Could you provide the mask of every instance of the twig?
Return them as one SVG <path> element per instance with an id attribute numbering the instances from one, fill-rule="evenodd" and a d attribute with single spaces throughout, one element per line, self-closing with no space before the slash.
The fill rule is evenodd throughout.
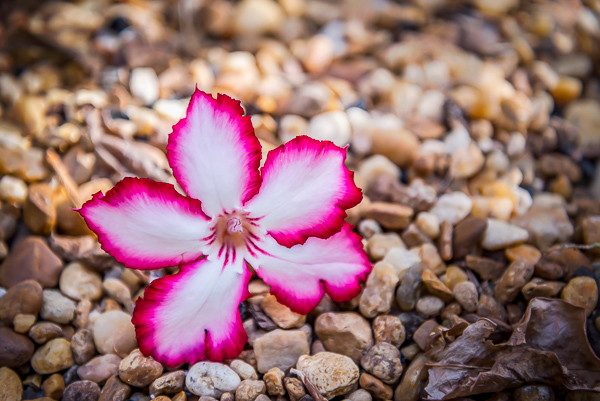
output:
<path id="1" fill-rule="evenodd" d="M 64 188 L 68 198 L 73 206 L 78 208 L 82 206 L 83 200 L 79 193 L 78 186 L 76 182 L 75 182 L 57 153 L 51 149 L 46 150 L 46 159 L 55 172 Z"/>

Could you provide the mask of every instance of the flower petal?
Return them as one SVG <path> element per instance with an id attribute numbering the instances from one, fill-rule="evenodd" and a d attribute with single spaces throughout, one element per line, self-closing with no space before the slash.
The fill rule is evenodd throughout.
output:
<path id="1" fill-rule="evenodd" d="M 266 284 L 271 286 L 271 291 L 279 301 L 298 313 L 307 314 L 318 304 L 325 292 L 336 302 L 342 302 L 350 300 L 360 292 L 360 282 L 364 280 L 370 271 L 371 266 L 361 244 L 361 237 L 353 232 L 350 225 L 344 224 L 340 232 L 327 239 L 309 238 L 306 243 L 288 248 L 280 245 L 272 238 L 267 236 L 259 246 L 262 251 L 254 258 L 247 259 Z"/>
<path id="2" fill-rule="evenodd" d="M 362 198 L 361 192 L 353 183 L 353 174 L 344 165 L 346 151 L 327 141 L 318 141 L 305 136 L 300 136 L 269 152 L 262 171 L 262 183 L 259 193 L 248 202 L 246 209 L 253 217 L 262 218 L 261 224 L 279 243 L 288 247 L 304 242 L 311 236 L 327 238 L 337 232 L 343 224 L 346 216 L 345 210 L 358 204 Z"/>
<path id="3" fill-rule="evenodd" d="M 137 301 L 132 320 L 135 327 L 140 350 L 146 355 L 151 355 L 160 362 L 169 366 L 195 362 L 206 359 L 218 361 L 228 358 L 234 358 L 241 352 L 247 339 L 238 308 L 239 304 L 248 297 L 247 285 L 251 275 L 242 259 L 238 258 L 239 266 L 225 265 L 218 259 L 213 260 L 207 258 L 188 264 L 182 265 L 178 273 L 155 280 L 145 289 L 143 298 Z"/>
<path id="4" fill-rule="evenodd" d="M 153 181 L 148 179 L 125 178 L 103 196 L 100 192 L 82 206 L 79 211 L 88 225 L 97 235 L 103 249 L 113 256 L 119 262 L 129 267 L 141 269 L 152 269 L 175 265 L 197 259 L 202 256 L 203 240 L 209 233 L 208 218 L 203 214 L 200 201 L 180 195 L 172 185 Z"/>
<path id="5" fill-rule="evenodd" d="M 229 211 L 240 206 L 257 193 L 260 183 L 260 176 L 258 172 L 261 156 L 261 146 L 255 134 L 249 116 L 242 116 L 243 112 L 240 102 L 220 93 L 215 100 L 211 95 L 196 89 L 190 101 L 185 118 L 179 121 L 173 128 L 173 133 L 168 137 L 167 156 L 175 177 L 187 194 L 202 201 L 204 211 L 211 217 L 215 217 L 225 210 Z"/>

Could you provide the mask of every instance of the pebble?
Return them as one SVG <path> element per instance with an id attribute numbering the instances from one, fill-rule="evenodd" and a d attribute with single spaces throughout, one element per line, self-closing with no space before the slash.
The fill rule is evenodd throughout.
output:
<path id="1" fill-rule="evenodd" d="M 483 294 L 480 296 L 477 310 L 477 314 L 483 317 L 493 318 L 501 321 L 505 321 L 507 317 L 507 312 L 503 305 L 494 298 L 494 297 Z"/>
<path id="2" fill-rule="evenodd" d="M 546 281 L 539 278 L 535 277 L 530 281 L 523 287 L 521 291 L 525 299 L 528 301 L 536 297 L 549 297 L 553 298 L 557 296 L 565 286 L 566 284 L 562 282 L 556 281 Z"/>
<path id="3" fill-rule="evenodd" d="M 0 368 L 0 401 L 19 401 L 22 399 L 23 391 L 23 386 L 20 379 L 18 374 L 12 370 L 4 366 Z"/>
<path id="4" fill-rule="evenodd" d="M 363 389 L 359 389 L 355 391 L 354 391 L 347 396 L 347 399 L 351 401 L 372 401 L 372 397 L 370 393 L 367 391 Z"/>
<path id="5" fill-rule="evenodd" d="M 73 354 L 73 358 L 78 365 L 82 365 L 89 361 L 96 353 L 96 349 L 94 344 L 93 335 L 91 331 L 87 329 L 81 329 L 74 334 L 71 339 L 71 346 Z"/>
<path id="6" fill-rule="evenodd" d="M 128 400 L 131 393 L 131 388 L 127 385 L 122 382 L 116 375 L 110 377 L 104 385 L 100 394 L 98 401 L 124 401 Z"/>
<path id="7" fill-rule="evenodd" d="M 266 294 L 261 303 L 261 307 L 266 314 L 273 320 L 273 322 L 283 329 L 297 328 L 303 325 L 306 320 L 306 316 L 292 311 L 290 308 L 278 302 L 275 296 L 271 294 Z"/>
<path id="8" fill-rule="evenodd" d="M 441 299 L 445 302 L 449 302 L 453 297 L 453 293 L 432 271 L 428 269 L 424 269 L 422 273 L 422 281 L 427 291 L 430 294 L 437 297 Z"/>
<path id="9" fill-rule="evenodd" d="M 416 304 L 416 311 L 422 315 L 426 317 L 430 317 L 438 315 L 445 305 L 444 301 L 437 297 L 429 295 L 424 296 L 419 298 Z"/>
<path id="10" fill-rule="evenodd" d="M 489 258 L 482 257 L 471 255 L 467 255 L 465 259 L 466 267 L 479 275 L 480 278 L 484 280 L 496 280 L 502 275 L 505 270 L 505 264 Z"/>
<path id="11" fill-rule="evenodd" d="M 131 322 L 131 316 L 124 312 L 116 310 L 101 313 L 95 321 L 92 329 L 94 342 L 98 351 L 103 354 L 116 353 L 123 355 L 132 351 L 137 345 L 134 326 Z"/>
<path id="12" fill-rule="evenodd" d="M 462 259 L 468 254 L 472 253 L 479 247 L 479 243 L 487 227 L 487 220 L 479 217 L 470 216 L 456 224 L 452 241 L 453 241 L 453 257 L 456 259 Z"/>
<path id="13" fill-rule="evenodd" d="M 466 148 L 460 149 L 451 155 L 450 174 L 456 179 L 461 179 L 470 178 L 480 171 L 484 164 L 485 159 L 483 154 L 477 145 L 471 144 Z"/>
<path id="14" fill-rule="evenodd" d="M 383 381 L 384 383 L 391 384 L 400 378 L 403 369 L 401 355 L 397 347 L 387 342 L 379 342 L 364 353 L 360 361 L 361 365 L 367 372 Z"/>
<path id="15" fill-rule="evenodd" d="M 36 322 L 37 318 L 35 315 L 27 314 L 17 314 L 13 320 L 14 330 L 18 333 L 22 334 L 28 332 L 35 322 Z"/>
<path id="16" fill-rule="evenodd" d="M 28 314 L 37 316 L 42 306 L 42 288 L 40 284 L 33 280 L 26 280 L 17 284 L 8 290 L 0 299 L 0 320 L 7 325 L 10 325 L 18 314 Z"/>
<path id="17" fill-rule="evenodd" d="M 296 378 L 290 377 L 284 377 L 284 385 L 286 390 L 292 401 L 298 401 L 302 399 L 306 394 L 304 386 L 300 380 Z"/>
<path id="18" fill-rule="evenodd" d="M 485 231 L 481 245 L 485 250 L 497 250 L 516 245 L 526 241 L 529 239 L 529 233 L 524 229 L 512 224 L 495 219 L 489 218 L 486 230 Z"/>
<path id="19" fill-rule="evenodd" d="M 336 145 L 342 147 L 348 145 L 351 139 L 351 127 L 346 113 L 342 111 L 329 111 L 317 115 L 311 118 L 309 122 L 308 131 L 305 133 L 312 138 L 318 140 L 324 140 L 333 142 Z"/>
<path id="20" fill-rule="evenodd" d="M 424 355 L 420 355 L 412 361 L 406 370 L 399 385 L 394 392 L 394 401 L 418 401 L 422 386 L 422 382 L 427 378 L 427 369 L 426 365 L 427 359 Z"/>
<path id="21" fill-rule="evenodd" d="M 139 349 L 135 349 L 119 363 L 118 370 L 119 378 L 124 382 L 135 387 L 146 387 L 161 375 L 163 371 L 163 366 L 151 357 L 146 357 L 141 353 Z"/>
<path id="22" fill-rule="evenodd" d="M 561 243 L 570 242 L 574 232 L 574 228 L 570 220 L 562 203 L 546 205 L 539 201 L 539 197 L 534 198 L 533 206 L 524 214 L 513 220 L 513 223 L 527 230 L 529 233 L 531 241 L 540 249 L 545 249 L 556 243 Z"/>
<path id="23" fill-rule="evenodd" d="M 581 223 L 582 235 L 585 244 L 592 245 L 600 242 L 600 216 L 586 216 Z"/>
<path id="24" fill-rule="evenodd" d="M 239 376 L 230 368 L 224 364 L 212 362 L 200 362 L 193 365 L 188 372 L 185 382 L 187 389 L 196 395 L 201 396 L 219 397 L 225 392 L 235 391 L 241 382 Z"/>
<path id="25" fill-rule="evenodd" d="M 400 237 L 397 233 L 376 233 L 367 240 L 366 250 L 369 256 L 372 260 L 378 261 L 384 258 L 388 252 L 392 249 L 397 248 L 406 248 Z"/>
<path id="26" fill-rule="evenodd" d="M 121 359 L 118 355 L 111 354 L 96 356 L 81 366 L 77 370 L 77 375 L 84 380 L 89 380 L 100 384 L 104 382 L 113 375 L 117 373 Z"/>
<path id="27" fill-rule="evenodd" d="M 574 305 L 584 308 L 587 316 L 590 316 L 596 307 L 598 300 L 598 287 L 595 280 L 593 278 L 585 276 L 581 276 L 571 279 L 562 291 L 561 296 L 562 299 Z"/>
<path id="28" fill-rule="evenodd" d="M 300 357 L 297 368 L 303 372 L 307 378 L 325 398 L 330 399 L 337 396 L 343 395 L 352 390 L 359 377 L 359 368 L 352 359 L 346 356 L 330 352 L 321 352 L 312 356 L 305 355 Z"/>
<path id="29" fill-rule="evenodd" d="M 47 184 L 40 183 L 31 185 L 25 202 L 23 206 L 23 221 L 32 233 L 45 236 L 50 234 L 56 225 L 57 217 L 55 199 L 55 191 Z"/>
<path id="30" fill-rule="evenodd" d="M 8 175 L 4 175 L 0 180 L 0 200 L 8 202 L 22 203 L 26 200 L 28 192 L 27 186 L 25 182 L 19 178 Z"/>
<path id="31" fill-rule="evenodd" d="M 440 224 L 439 220 L 437 216 L 431 213 L 427 212 L 422 212 L 417 215 L 415 222 L 417 227 L 427 235 L 430 239 L 435 239 L 439 236 L 440 232 Z"/>
<path id="32" fill-rule="evenodd" d="M 57 324 L 49 322 L 42 321 L 35 324 L 30 328 L 28 335 L 32 340 L 41 345 L 45 343 L 51 339 L 56 338 L 62 336 L 63 332 L 61 327 Z"/>
<path id="33" fill-rule="evenodd" d="M 397 273 L 391 265 L 383 262 L 379 262 L 374 265 L 370 274 L 369 274 L 365 288 L 360 296 L 359 309 L 362 315 L 368 318 L 372 318 L 381 313 L 387 313 L 391 309 L 391 305 L 393 301 L 395 288 L 399 280 Z"/>
<path id="34" fill-rule="evenodd" d="M 534 272 L 534 266 L 529 262 L 522 260 L 518 260 L 511 263 L 495 285 L 494 290 L 494 296 L 500 303 L 505 304 L 512 302 L 516 299 L 523 286 L 530 280 Z"/>
<path id="35" fill-rule="evenodd" d="M 158 99 L 159 93 L 159 80 L 157 75 L 153 68 L 141 67 L 132 70 L 130 77 L 130 83 L 129 83 L 131 94 L 140 99 L 144 105 L 149 105 L 153 103 Z"/>
<path id="36" fill-rule="evenodd" d="M 109 277 L 104 280 L 102 284 L 102 288 L 110 297 L 114 299 L 127 308 L 131 310 L 132 303 L 131 296 L 131 292 L 128 286 L 124 282 L 119 279 L 113 277 Z"/>
<path id="37" fill-rule="evenodd" d="M 373 345 L 373 338 L 371 328 L 368 321 L 358 314 L 354 312 L 329 312 L 321 315 L 315 320 L 315 332 L 317 336 L 323 343 L 325 347 L 328 351 L 337 353 L 348 356 L 358 363 L 363 352 Z"/>
<path id="38" fill-rule="evenodd" d="M 101 391 L 99 385 L 91 381 L 85 380 L 80 381 L 76 381 L 68 385 L 65 389 L 63 396 L 62 401 L 98 401 Z"/>
<path id="39" fill-rule="evenodd" d="M 359 381 L 360 387 L 368 391 L 374 398 L 384 400 L 389 400 L 393 397 L 393 392 L 392 388 L 384 383 L 380 380 L 373 376 L 367 373 L 361 373 Z"/>
<path id="40" fill-rule="evenodd" d="M 235 392 L 235 399 L 241 401 L 255 401 L 258 396 L 266 393 L 266 387 L 265 382 L 261 380 L 245 379 L 240 383 Z"/>
<path id="41" fill-rule="evenodd" d="M 265 382 L 268 394 L 274 397 L 279 397 L 285 395 L 285 390 L 283 384 L 283 378 L 285 374 L 282 370 L 277 367 L 273 367 L 263 374 L 263 379 Z"/>
<path id="42" fill-rule="evenodd" d="M 384 121 L 379 121 L 377 125 L 373 125 L 370 131 L 372 143 L 372 153 L 383 155 L 400 167 L 403 168 L 407 167 L 415 160 L 415 156 L 418 152 L 420 143 L 416 136 L 408 130 L 400 128 L 395 123 L 388 124 Z"/>
<path id="43" fill-rule="evenodd" d="M 42 384 L 42 389 L 45 395 L 49 397 L 57 400 L 61 398 L 65 389 L 65 383 L 64 379 L 62 375 L 58 373 L 54 373 L 44 380 Z"/>
<path id="44" fill-rule="evenodd" d="M 478 294 L 476 286 L 472 282 L 468 281 L 463 281 L 456 284 L 452 292 L 456 300 L 464 310 L 471 313 L 477 311 L 478 301 Z"/>
<path id="45" fill-rule="evenodd" d="M 409 268 L 403 278 L 396 292 L 396 300 L 401 310 L 406 311 L 411 311 L 415 307 L 420 294 L 420 287 L 422 280 L 422 273 L 423 269 L 422 265 L 418 264 Z"/>
<path id="46" fill-rule="evenodd" d="M 69 323 L 73 320 L 76 307 L 76 303 L 63 295 L 60 291 L 52 289 L 43 290 L 43 299 L 40 314 L 42 318 L 56 323 L 63 324 Z"/>
<path id="47" fill-rule="evenodd" d="M 32 236 L 25 239 L 14 247 L 9 254 L 0 267 L 0 285 L 4 287 L 9 288 L 20 282 L 30 279 L 37 281 L 45 288 L 56 287 L 63 266 L 62 262 L 50 249 L 46 243 L 42 238 Z"/>
<path id="48" fill-rule="evenodd" d="M 528 245 L 519 245 L 514 247 L 508 248 L 505 251 L 505 255 L 508 260 L 512 262 L 519 259 L 524 259 L 531 263 L 535 265 L 541 260 L 542 254 L 539 250 L 532 246 Z"/>
<path id="49" fill-rule="evenodd" d="M 404 205 L 386 202 L 373 202 L 365 206 L 364 213 L 366 217 L 375 220 L 385 228 L 391 230 L 398 230 L 405 229 L 410 223 L 414 212 L 412 208 Z"/>
<path id="50" fill-rule="evenodd" d="M 467 195 L 462 192 L 454 192 L 442 195 L 434 206 L 429 212 L 436 216 L 440 222 L 445 220 L 455 225 L 469 214 L 472 208 L 472 201 Z"/>
<path id="51" fill-rule="evenodd" d="M 467 274 L 459 267 L 455 265 L 450 265 L 446 270 L 446 272 L 440 277 L 441 281 L 445 284 L 447 288 L 453 291 L 454 287 L 459 283 L 467 280 Z"/>
<path id="52" fill-rule="evenodd" d="M 280 5 L 276 2 L 272 0 L 244 0 L 236 6 L 233 18 L 233 30 L 241 36 L 252 35 L 250 36 L 276 32 L 280 28 L 283 22 L 284 14 Z"/>
<path id="53" fill-rule="evenodd" d="M 408 250 L 403 247 L 401 248 L 393 248 L 384 256 L 383 262 L 390 264 L 396 271 L 399 278 L 402 279 L 407 272 L 409 268 L 413 267 L 421 263 L 421 258 L 417 252 L 413 252 L 412 250 Z"/>
<path id="54" fill-rule="evenodd" d="M 255 380 L 259 378 L 253 366 L 239 359 L 235 359 L 230 363 L 230 367 L 240 376 L 242 380 L 251 379 Z"/>
<path id="55" fill-rule="evenodd" d="M 292 330 L 286 331 L 278 329 L 266 334 L 254 341 L 254 351 L 256 355 L 257 364 L 257 368 L 259 372 L 263 373 L 274 367 L 277 367 L 285 371 L 294 366 L 301 355 L 308 354 L 310 349 L 307 336 L 305 332 L 301 330 Z"/>
<path id="56" fill-rule="evenodd" d="M 526 385 L 518 388 L 514 391 L 513 396 L 514 401 L 554 401 L 555 399 L 554 393 L 551 387 L 547 385 L 539 384 L 534 384 L 532 385 Z"/>
<path id="57" fill-rule="evenodd" d="M 74 363 L 71 349 L 71 345 L 69 341 L 63 338 L 57 338 L 49 341 L 37 350 L 36 351 L 31 359 L 31 364 L 34 370 L 39 374 L 51 374 L 71 367 Z"/>
<path id="58" fill-rule="evenodd" d="M 149 392 L 151 396 L 156 396 L 164 394 L 166 395 L 170 395 L 178 393 L 182 391 L 184 387 L 185 381 L 186 376 L 184 370 L 176 370 L 178 371 L 169 372 L 164 374 L 153 381 L 149 388 Z"/>
<path id="59" fill-rule="evenodd" d="M 384 342 L 390 343 L 397 347 L 401 346 L 404 342 L 406 337 L 406 331 L 399 317 L 392 315 L 379 315 L 372 322 L 372 326 L 375 343 Z"/>
<path id="60" fill-rule="evenodd" d="M 59 285 L 62 292 L 71 298 L 78 300 L 86 299 L 97 300 L 102 297 L 102 280 L 99 274 L 93 271 L 86 266 L 78 262 L 73 262 L 65 267 L 60 277 Z"/>

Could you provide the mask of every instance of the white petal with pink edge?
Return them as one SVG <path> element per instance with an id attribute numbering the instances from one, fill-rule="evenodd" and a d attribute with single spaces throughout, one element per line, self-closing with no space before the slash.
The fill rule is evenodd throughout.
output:
<path id="1" fill-rule="evenodd" d="M 255 195 L 260 185 L 260 176 L 258 172 L 261 155 L 261 146 L 255 135 L 249 116 L 242 116 L 243 112 L 239 102 L 219 93 L 216 99 L 196 88 L 188 107 L 186 117 L 175 125 L 167 146 L 167 156 L 175 177 L 187 194 L 202 201 L 203 209 L 208 216 L 215 217 L 226 211 L 230 211 L 241 206 L 244 202 Z"/>
<path id="2" fill-rule="evenodd" d="M 222 260 L 203 259 L 193 263 L 181 266 L 180 272 L 155 280 L 145 290 L 143 298 L 137 301 L 132 320 L 135 326 L 140 350 L 146 355 L 150 355 L 163 364 L 171 366 L 208 359 L 218 361 L 235 357 L 241 352 L 247 339 L 238 308 L 239 304 L 248 297 L 247 285 L 251 275 L 242 259 L 238 258 L 236 263 L 244 265 L 239 267 L 223 264 Z"/>
<path id="3" fill-rule="evenodd" d="M 352 173 L 344 165 L 346 151 L 327 141 L 318 141 L 305 136 L 300 136 L 269 152 L 262 171 L 262 184 L 258 194 L 247 203 L 245 208 L 254 218 L 261 218 L 260 223 L 280 244 L 287 246 L 303 243 L 310 237 L 326 238 L 340 230 L 346 216 L 345 210 L 358 204 L 362 198 L 361 191 L 355 186 Z"/>
<path id="4" fill-rule="evenodd" d="M 126 178 L 105 194 L 98 193 L 79 210 L 88 225 L 97 235 L 103 249 L 112 255 L 119 262 L 131 268 L 152 269 L 175 265 L 197 259 L 202 256 L 205 245 L 204 239 L 209 233 L 208 219 L 204 214 L 199 201 L 179 194 L 172 185 L 153 181 L 148 179 Z"/>
<path id="5" fill-rule="evenodd" d="M 279 244 L 272 238 L 267 235 L 259 245 L 260 250 L 255 257 L 248 257 L 248 261 L 266 284 L 271 286 L 271 291 L 279 301 L 298 313 L 307 314 L 318 304 L 325 292 L 335 301 L 340 302 L 349 301 L 361 291 L 360 282 L 364 281 L 370 270 L 371 266 L 363 249 L 360 236 L 352 232 L 351 226 L 344 224 L 340 232 L 326 239 L 314 238 L 309 238 L 306 243 L 288 248 Z"/>

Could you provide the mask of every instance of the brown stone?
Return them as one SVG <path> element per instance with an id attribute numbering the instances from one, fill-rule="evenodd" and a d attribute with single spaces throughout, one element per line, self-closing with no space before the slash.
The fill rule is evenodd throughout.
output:
<path id="1" fill-rule="evenodd" d="M 589 245 L 596 244 L 600 243 L 600 216 L 588 216 L 584 218 L 581 224 L 582 230 L 582 234 L 584 242 Z"/>
<path id="2" fill-rule="evenodd" d="M 35 234 L 44 235 L 49 235 L 55 227 L 57 219 L 54 191 L 48 184 L 42 183 L 37 184 L 32 184 L 29 188 L 28 195 L 23 207 L 23 219 L 29 230 Z"/>
<path id="3" fill-rule="evenodd" d="M 315 322 L 315 332 L 317 336 L 323 343 L 325 347 L 328 351 L 342 354 L 350 357 L 357 363 L 364 351 L 374 344 L 370 325 L 366 319 L 354 312 L 329 312 L 319 316 Z"/>
<path id="4" fill-rule="evenodd" d="M 442 299 L 446 302 L 449 302 L 453 297 L 452 292 L 430 269 L 425 269 L 422 273 L 422 280 L 424 285 L 426 289 L 430 294 Z"/>
<path id="5" fill-rule="evenodd" d="M 54 373 L 44 380 L 42 384 L 42 389 L 45 395 L 56 400 L 60 399 L 65 389 L 65 383 L 62 375 L 58 373 Z"/>
<path id="6" fill-rule="evenodd" d="M 393 392 L 392 388 L 384 383 L 380 380 L 373 376 L 367 373 L 362 373 L 359 380 L 360 387 L 366 390 L 371 393 L 374 398 L 382 400 L 389 400 L 393 397 Z"/>
<path id="7" fill-rule="evenodd" d="M 521 291 L 525 299 L 528 301 L 535 297 L 554 297 L 559 294 L 564 287 L 565 283 L 558 281 L 546 281 L 539 278 L 535 277 L 530 281 L 523 287 Z"/>
<path id="8" fill-rule="evenodd" d="M 7 325 L 11 324 L 17 314 L 30 314 L 37 316 L 40 310 L 42 303 L 42 288 L 40 284 L 33 280 L 27 280 L 17 284 L 8 290 L 0 299 L 0 319 Z"/>
<path id="9" fill-rule="evenodd" d="M 57 372 L 68 368 L 74 364 L 70 342 L 63 338 L 56 338 L 48 342 L 41 347 L 37 349 L 31 360 L 31 365 L 36 372 L 40 374 L 48 374 Z"/>
<path id="10" fill-rule="evenodd" d="M 501 321 L 506 321 L 507 315 L 506 310 L 502 304 L 498 302 L 495 298 L 487 295 L 480 295 L 477 311 L 477 314 L 482 317 L 497 319 Z"/>
<path id="11" fill-rule="evenodd" d="M 394 395 L 394 401 L 417 401 L 422 387 L 422 382 L 427 378 L 427 369 L 426 365 L 427 359 L 424 355 L 420 355 L 413 360 L 406 370 L 399 385 L 396 389 Z"/>
<path id="12" fill-rule="evenodd" d="M 56 338 L 62 336 L 63 332 L 62 328 L 57 324 L 51 322 L 47 322 L 43 321 L 35 324 L 31 327 L 28 334 L 30 338 L 34 340 L 38 344 L 44 344 L 51 339 Z"/>
<path id="13" fill-rule="evenodd" d="M 414 333 L 413 335 L 413 339 L 422 350 L 426 348 L 430 335 L 439 325 L 435 319 L 431 319 L 422 323 Z"/>
<path id="14" fill-rule="evenodd" d="M 328 399 L 348 393 L 353 388 L 359 377 L 359 368 L 349 357 L 342 355 L 329 352 L 323 352 L 310 356 L 303 356 L 298 360 L 297 368 L 303 372 L 307 380 L 310 381 L 323 396 Z"/>
<path id="15" fill-rule="evenodd" d="M 12 370 L 4 366 L 0 368 L 0 401 L 19 401 L 22 399 L 23 389 L 23 385 L 20 379 L 18 374 Z"/>
<path id="16" fill-rule="evenodd" d="M 96 353 L 96 349 L 94 344 L 93 335 L 91 331 L 86 329 L 81 329 L 75 333 L 71 339 L 71 346 L 74 360 L 77 364 L 81 365 L 89 361 Z"/>
<path id="17" fill-rule="evenodd" d="M 99 397 L 98 401 L 124 401 L 128 399 L 131 393 L 131 389 L 128 385 L 123 383 L 117 376 L 111 376 L 107 381 L 103 387 Z"/>
<path id="18" fill-rule="evenodd" d="M 99 386 L 95 383 L 91 381 L 84 380 L 82 381 L 76 381 L 68 385 L 64 391 L 62 401 L 98 401 L 101 392 Z"/>
<path id="19" fill-rule="evenodd" d="M 144 387 L 150 384 L 162 374 L 163 370 L 162 365 L 151 357 L 146 357 L 141 353 L 139 349 L 135 349 L 125 358 L 120 363 L 118 369 L 119 376 L 122 381 L 135 387 Z"/>
<path id="20" fill-rule="evenodd" d="M 404 276 L 396 292 L 396 300 L 401 310 L 406 311 L 410 311 L 415 307 L 420 294 L 420 290 L 422 279 L 422 271 L 424 270 L 421 264 L 417 264 L 410 267 Z"/>
<path id="21" fill-rule="evenodd" d="M 0 327 L 0 366 L 5 366 L 11 368 L 16 368 L 28 362 L 33 354 L 34 350 L 34 344 L 25 336 L 17 333 L 6 327 Z"/>
<path id="22" fill-rule="evenodd" d="M 598 302 L 598 287 L 595 280 L 593 278 L 585 276 L 582 276 L 571 279 L 561 293 L 561 298 L 566 301 L 574 305 L 584 308 L 587 316 L 590 316 L 594 310 Z"/>
<path id="23" fill-rule="evenodd" d="M 117 374 L 119 363 L 121 362 L 121 358 L 114 354 L 108 354 L 104 355 L 100 355 L 93 358 L 84 364 L 77 369 L 77 375 L 84 380 L 89 380 L 100 384 L 104 382 L 113 375 Z"/>
<path id="24" fill-rule="evenodd" d="M 471 255 L 467 255 L 466 260 L 465 258 L 467 268 L 473 271 L 478 274 L 481 279 L 486 280 L 494 280 L 498 279 L 502 275 L 505 270 L 505 265 L 502 263 L 488 258 Z"/>
<path id="25" fill-rule="evenodd" d="M 399 317 L 391 315 L 380 315 L 375 318 L 372 323 L 372 326 L 375 343 L 383 342 L 387 342 L 392 344 L 397 347 L 401 346 L 404 342 L 406 337 L 406 331 Z"/>
<path id="26" fill-rule="evenodd" d="M 513 247 L 505 249 L 505 255 L 508 260 L 512 262 L 518 259 L 523 259 L 535 265 L 540 261 L 542 255 L 540 251 L 534 247 L 529 245 L 520 245 Z"/>
<path id="27" fill-rule="evenodd" d="M 391 384 L 400 378 L 403 369 L 402 366 L 401 354 L 397 347 L 387 342 L 381 342 L 376 344 L 364 353 L 360 362 L 362 367 L 369 373 L 383 381 L 384 383 Z"/>
<path id="28" fill-rule="evenodd" d="M 263 378 L 266 384 L 267 391 L 271 396 L 278 397 L 282 396 L 286 393 L 283 384 L 283 378 L 285 374 L 282 370 L 276 367 L 270 369 L 264 374 Z"/>
<path id="29" fill-rule="evenodd" d="M 487 219 L 471 216 L 469 216 L 457 223 L 458 224 L 454 227 L 453 246 L 453 257 L 457 260 L 465 257 L 479 247 L 479 244 L 487 227 Z"/>
<path id="30" fill-rule="evenodd" d="M 25 280 L 32 279 L 40 283 L 45 288 L 55 287 L 58 283 L 59 276 L 62 269 L 62 262 L 50 249 L 42 238 L 36 237 L 28 237 L 13 248 L 0 267 L 0 285 L 9 288 Z"/>
<path id="31" fill-rule="evenodd" d="M 273 320 L 273 322 L 283 329 L 297 328 L 305 324 L 306 316 L 294 312 L 286 306 L 278 302 L 275 296 L 271 294 L 266 294 L 261 303 L 261 307 L 266 314 Z"/>
<path id="32" fill-rule="evenodd" d="M 409 224 L 413 215 L 413 209 L 407 206 L 392 203 L 382 202 L 372 202 L 366 206 L 365 212 L 365 216 L 379 222 L 384 227 L 391 230 L 397 230 L 406 228 Z"/>
<path id="33" fill-rule="evenodd" d="M 299 401 L 302 397 L 306 395 L 306 392 L 302 383 L 299 379 L 291 377 L 285 377 L 283 380 L 285 388 L 290 397 L 291 401 Z"/>
<path id="34" fill-rule="evenodd" d="M 14 330 L 18 333 L 22 334 L 28 332 L 29 330 L 37 320 L 37 316 L 30 314 L 17 314 L 13 320 Z"/>
<path id="35" fill-rule="evenodd" d="M 260 380 L 246 379 L 241 382 L 238 386 L 235 392 L 235 399 L 239 401 L 254 401 L 261 394 L 266 393 L 266 386 L 264 381 Z"/>
<path id="36" fill-rule="evenodd" d="M 185 372 L 182 370 L 176 370 L 178 371 L 169 372 L 161 376 L 154 380 L 150 386 L 149 391 L 151 396 L 155 396 L 164 394 L 168 395 L 175 394 L 183 390 L 185 381 Z"/>
<path id="37" fill-rule="evenodd" d="M 454 255 L 453 248 L 454 227 L 448 220 L 443 220 L 440 226 L 440 232 L 438 240 L 439 253 L 444 261 L 449 261 L 453 259 Z"/>
<path id="38" fill-rule="evenodd" d="M 515 300 L 522 288 L 531 278 L 534 272 L 534 267 L 531 263 L 521 259 L 512 262 L 497 282 L 494 289 L 494 295 L 498 301 L 504 304 L 510 303 Z"/>

